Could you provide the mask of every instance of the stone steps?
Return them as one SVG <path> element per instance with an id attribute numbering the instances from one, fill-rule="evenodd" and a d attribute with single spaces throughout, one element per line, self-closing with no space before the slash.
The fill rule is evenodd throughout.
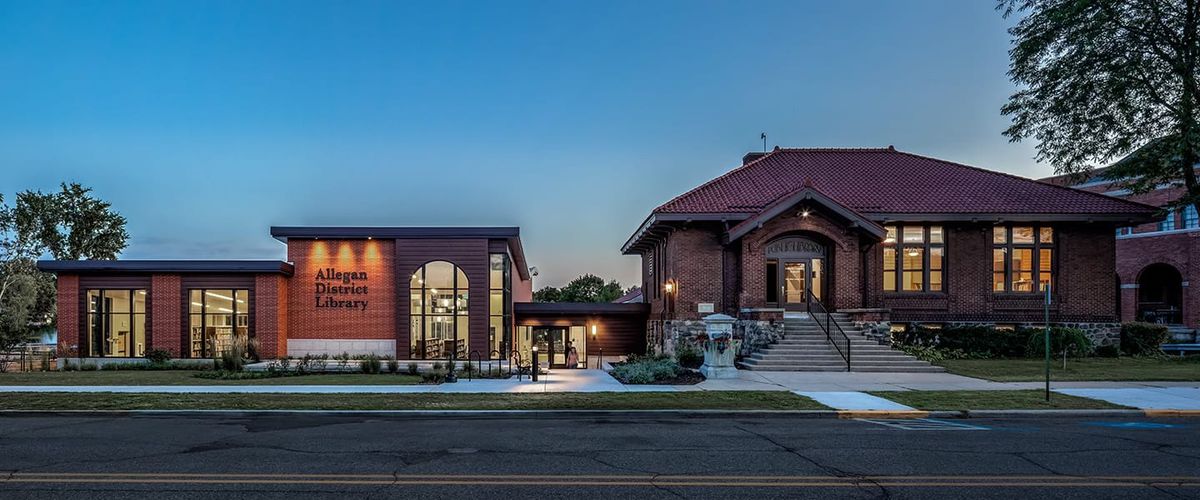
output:
<path id="1" fill-rule="evenodd" d="M 749 370 L 772 371 L 846 371 L 846 363 L 843 357 L 833 346 L 818 321 L 825 319 L 823 315 L 815 314 L 807 318 L 788 317 L 784 319 L 784 338 L 750 355 L 740 362 L 740 367 Z M 880 345 L 875 339 L 865 336 L 863 330 L 854 326 L 848 315 L 833 313 L 831 317 L 846 335 L 844 339 L 834 332 L 835 342 L 844 349 L 847 337 L 850 345 L 851 371 L 872 372 L 943 372 L 942 368 L 917 359 L 885 345 Z"/>

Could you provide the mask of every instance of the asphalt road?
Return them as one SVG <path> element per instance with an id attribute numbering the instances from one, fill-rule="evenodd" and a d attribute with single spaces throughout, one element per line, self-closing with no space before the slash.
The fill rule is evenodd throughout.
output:
<path id="1" fill-rule="evenodd" d="M 1077 419 L 947 420 L 980 428 L 949 428 L 940 422 L 912 422 L 924 430 L 909 430 L 865 421 L 785 418 L 579 417 L 548 419 L 441 417 L 437 418 L 267 415 L 254 416 L 0 416 L 0 498 L 307 498 L 658 498 L 1014 498 L 1200 498 L 1200 419 Z"/>

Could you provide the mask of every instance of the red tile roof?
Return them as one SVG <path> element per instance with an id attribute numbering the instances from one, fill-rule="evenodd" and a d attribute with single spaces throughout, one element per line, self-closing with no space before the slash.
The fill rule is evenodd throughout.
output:
<path id="1" fill-rule="evenodd" d="M 873 149 L 777 149 L 673 199 L 655 209 L 656 214 L 681 213 L 757 213 L 778 199 L 808 184 L 847 207 L 863 214 L 1023 214 L 1100 215 L 1126 214 L 1142 217 L 1156 211 L 1154 207 L 1007 174 L 895 150 L 890 147 Z"/>

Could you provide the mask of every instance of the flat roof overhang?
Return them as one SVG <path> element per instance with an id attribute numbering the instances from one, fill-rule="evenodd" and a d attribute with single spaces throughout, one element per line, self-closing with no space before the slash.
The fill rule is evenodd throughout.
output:
<path id="1" fill-rule="evenodd" d="M 289 238 L 310 239 L 375 239 L 502 239 L 506 240 L 521 279 L 526 281 L 531 278 L 520 238 L 520 228 L 508 226 L 494 227 L 423 227 L 419 226 L 407 227 L 372 226 L 272 226 L 270 230 L 271 236 L 285 244 Z"/>
<path id="2" fill-rule="evenodd" d="M 644 315 L 649 313 L 650 308 L 649 304 L 643 303 L 587 303 L 569 302 L 559 303 L 519 302 L 514 304 L 514 314 L 518 316 L 525 315 L 594 315 L 598 316 L 613 315 Z"/>
<path id="3" fill-rule="evenodd" d="M 294 271 L 293 264 L 284 261 L 274 260 L 39 260 L 37 264 L 38 269 L 45 272 L 62 273 L 229 273 L 280 274 L 291 276 Z"/>

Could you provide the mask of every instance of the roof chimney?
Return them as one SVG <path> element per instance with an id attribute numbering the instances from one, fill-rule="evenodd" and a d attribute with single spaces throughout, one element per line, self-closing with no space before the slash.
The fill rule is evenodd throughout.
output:
<path id="1" fill-rule="evenodd" d="M 749 152 L 743 156 L 742 165 L 745 165 L 751 162 L 759 159 L 767 155 L 767 152 Z"/>

